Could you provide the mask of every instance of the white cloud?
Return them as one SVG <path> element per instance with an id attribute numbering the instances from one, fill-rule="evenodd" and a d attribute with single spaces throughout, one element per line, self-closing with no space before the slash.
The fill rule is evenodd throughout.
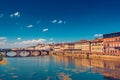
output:
<path id="1" fill-rule="evenodd" d="M 0 37 L 0 41 L 4 42 L 8 40 L 7 39 L 6 37 Z"/>
<path id="2" fill-rule="evenodd" d="M 0 37 L 0 40 L 4 40 L 8 38 L 5 37 Z"/>
<path id="3" fill-rule="evenodd" d="M 62 24 L 66 24 L 66 21 L 60 20 L 54 19 L 56 20 L 50 21 L 53 23 Z"/>
<path id="4" fill-rule="evenodd" d="M 56 19 L 52 21 L 52 23 L 56 23 L 58 21 Z"/>
<path id="5" fill-rule="evenodd" d="M 0 48 L 1 48 L 5 47 L 7 40 L 7 38 L 5 37 L 0 37 Z"/>
<path id="6" fill-rule="evenodd" d="M 20 13 L 18 11 L 10 15 L 11 18 L 16 17 L 20 18 L 18 17 L 20 17 Z"/>
<path id="7" fill-rule="evenodd" d="M 47 43 L 47 44 L 51 44 L 55 43 L 54 38 L 50 38 L 48 42 Z"/>
<path id="8" fill-rule="evenodd" d="M 13 14 L 16 16 L 19 16 L 19 12 L 17 12 Z"/>
<path id="9" fill-rule="evenodd" d="M 65 24 L 66 24 L 66 21 L 62 22 Z"/>
<path id="10" fill-rule="evenodd" d="M 29 28 L 32 28 L 34 26 L 32 25 L 29 25 L 25 27 Z"/>
<path id="11" fill-rule="evenodd" d="M 23 38 L 19 37 L 18 36 L 17 40 L 21 40 Z"/>
<path id="12" fill-rule="evenodd" d="M 47 42 L 46 41 L 46 39 L 39 38 L 41 39 L 36 39 L 23 41 L 14 43 L 14 46 L 19 47 L 24 47 L 33 46 L 39 44 Z"/>
<path id="13" fill-rule="evenodd" d="M 43 29 L 43 33 L 44 32 L 48 31 L 48 28 L 44 28 L 46 29 Z"/>
<path id="14" fill-rule="evenodd" d="M 63 23 L 63 21 L 61 20 L 59 20 L 58 23 L 59 24 Z"/>
<path id="15" fill-rule="evenodd" d="M 96 34 L 93 36 L 98 37 L 102 37 L 104 35 L 102 34 Z"/>
<path id="16" fill-rule="evenodd" d="M 0 42 L 0 45 L 4 45 L 6 43 L 4 42 Z"/>
<path id="17" fill-rule="evenodd" d="M 0 18 L 4 17 L 3 16 L 3 14 L 0 14 Z"/>
<path id="18" fill-rule="evenodd" d="M 14 15 L 12 14 L 10 15 L 11 19 Z"/>
<path id="19" fill-rule="evenodd" d="M 17 47 L 18 48 L 22 48 L 30 46 L 34 46 L 38 44 L 45 43 L 46 43 L 47 40 L 42 38 L 38 39 L 36 39 L 23 41 L 11 43 L 3 41 L 0 41 L 0 48 L 4 49 L 5 48 L 12 48 Z"/>
<path id="20" fill-rule="evenodd" d="M 53 41 L 54 39 L 55 38 L 50 38 L 49 41 Z"/>

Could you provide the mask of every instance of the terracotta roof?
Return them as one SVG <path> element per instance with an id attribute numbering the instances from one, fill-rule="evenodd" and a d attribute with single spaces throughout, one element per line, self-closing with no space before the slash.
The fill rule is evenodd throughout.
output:
<path id="1" fill-rule="evenodd" d="M 97 39 L 90 41 L 93 42 L 103 42 L 103 39 L 101 38 L 95 38 Z"/>

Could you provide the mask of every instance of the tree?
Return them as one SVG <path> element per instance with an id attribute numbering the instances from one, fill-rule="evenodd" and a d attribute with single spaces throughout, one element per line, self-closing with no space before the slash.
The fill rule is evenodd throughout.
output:
<path id="1" fill-rule="evenodd" d="M 4 54 L 0 53 L 0 61 L 4 60 L 3 59 L 3 55 Z"/>

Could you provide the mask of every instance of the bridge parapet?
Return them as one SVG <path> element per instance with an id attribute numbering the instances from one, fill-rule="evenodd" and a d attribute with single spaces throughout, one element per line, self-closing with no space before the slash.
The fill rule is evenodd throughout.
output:
<path id="1" fill-rule="evenodd" d="M 48 55 L 49 55 L 49 50 L 27 50 L 23 49 L 17 50 L 13 49 L 15 50 L 9 49 L 2 49 L 4 50 L 0 50 L 0 53 L 1 51 L 4 55 L 4 57 L 10 57 L 12 56 L 7 55 L 11 52 L 17 53 L 15 54 L 17 55 L 11 57 L 23 57 L 21 55 L 22 51 L 24 54 L 25 52 L 29 53 L 28 56 L 35 56 L 31 53 L 35 53 L 36 54 L 35 57 L 36 55 L 40 56 L 41 54 Z M 25 55 L 25 57 L 26 57 L 26 56 Z"/>

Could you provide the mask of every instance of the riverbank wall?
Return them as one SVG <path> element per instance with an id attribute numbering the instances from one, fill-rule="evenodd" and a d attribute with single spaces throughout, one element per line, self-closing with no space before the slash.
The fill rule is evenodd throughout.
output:
<path id="1" fill-rule="evenodd" d="M 50 55 L 63 56 L 68 56 L 76 58 L 81 58 L 85 59 L 83 58 L 96 59 L 112 59 L 117 60 L 115 59 L 120 59 L 120 56 L 114 55 L 110 55 L 96 54 L 86 54 L 80 53 L 74 54 L 76 53 L 71 53 L 57 52 L 50 52 Z"/>

